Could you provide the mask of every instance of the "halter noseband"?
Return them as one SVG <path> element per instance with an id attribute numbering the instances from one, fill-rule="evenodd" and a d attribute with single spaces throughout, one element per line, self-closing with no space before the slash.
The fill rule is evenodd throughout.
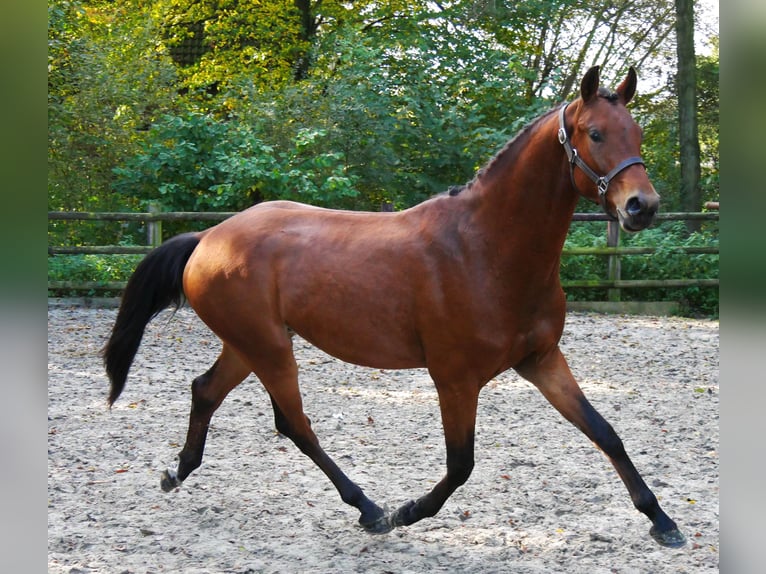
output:
<path id="1" fill-rule="evenodd" d="M 572 147 L 571 143 L 568 137 L 565 125 L 565 112 L 568 104 L 564 104 L 559 111 L 559 120 L 558 141 L 563 145 L 569 161 L 571 182 L 575 189 L 579 191 L 574 180 L 574 169 L 575 165 L 581 169 L 597 187 L 599 194 L 599 200 L 603 210 L 609 215 L 606 204 L 606 195 L 609 184 L 614 177 L 623 170 L 632 165 L 636 164 L 645 165 L 642 159 L 636 156 L 625 159 L 616 166 L 604 176 L 598 176 L 581 158 L 576 149 Z"/>

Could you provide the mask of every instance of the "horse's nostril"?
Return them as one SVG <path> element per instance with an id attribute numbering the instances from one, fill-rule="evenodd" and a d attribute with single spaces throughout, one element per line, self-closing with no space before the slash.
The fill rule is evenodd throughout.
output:
<path id="1" fill-rule="evenodd" d="M 634 216 L 640 214 L 644 207 L 644 203 L 636 196 L 629 198 L 626 204 L 626 211 L 630 216 Z"/>

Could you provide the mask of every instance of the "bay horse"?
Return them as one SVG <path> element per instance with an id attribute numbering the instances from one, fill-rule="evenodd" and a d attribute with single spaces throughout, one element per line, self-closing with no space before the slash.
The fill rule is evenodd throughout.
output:
<path id="1" fill-rule="evenodd" d="M 160 481 L 163 491 L 175 490 L 201 463 L 210 419 L 229 392 L 253 372 L 270 395 L 276 429 L 287 437 L 327 475 L 343 501 L 360 511 L 359 524 L 370 533 L 384 533 L 435 515 L 454 491 L 468 480 L 474 465 L 474 433 L 479 392 L 493 377 L 511 368 L 534 385 L 559 412 L 585 434 L 608 458 L 624 483 L 636 508 L 652 521 L 650 534 L 661 546 L 683 546 L 684 537 L 631 462 L 618 435 L 586 399 L 570 370 L 558 344 L 565 323 L 565 296 L 559 280 L 560 254 L 579 195 L 595 201 L 627 231 L 640 231 L 652 223 L 660 202 L 640 157 L 641 130 L 626 109 L 635 92 L 638 77 L 632 67 L 615 92 L 601 86 L 597 65 L 583 75 L 577 100 L 547 112 L 524 128 L 467 184 L 398 212 L 354 212 L 324 209 L 286 201 L 262 202 L 204 231 L 181 234 L 170 239 L 143 258 L 127 284 L 111 335 L 102 352 L 111 385 L 109 406 L 119 397 L 148 322 L 162 310 L 185 300 L 223 343 L 220 355 L 209 370 L 194 380 L 188 432 L 176 470 L 165 470 Z M 379 369 L 427 368 L 437 389 L 446 447 L 446 474 L 429 493 L 388 513 L 375 503 L 324 452 L 303 409 L 292 342 L 293 332 L 342 361 Z"/>

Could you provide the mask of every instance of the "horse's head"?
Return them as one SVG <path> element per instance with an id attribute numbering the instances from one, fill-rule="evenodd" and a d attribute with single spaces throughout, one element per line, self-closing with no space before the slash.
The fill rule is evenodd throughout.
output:
<path id="1" fill-rule="evenodd" d="M 586 197 L 600 203 L 607 214 L 619 220 L 621 227 L 627 231 L 638 231 L 650 226 L 659 207 L 659 197 L 650 181 L 640 156 L 642 132 L 626 108 L 635 93 L 637 79 L 635 70 L 631 67 L 627 76 L 614 93 L 599 86 L 599 69 L 596 65 L 586 73 L 581 83 L 581 98 L 571 106 L 570 114 L 566 114 L 566 108 L 561 109 L 559 139 L 566 149 L 572 168 L 572 179 L 577 189 Z"/>

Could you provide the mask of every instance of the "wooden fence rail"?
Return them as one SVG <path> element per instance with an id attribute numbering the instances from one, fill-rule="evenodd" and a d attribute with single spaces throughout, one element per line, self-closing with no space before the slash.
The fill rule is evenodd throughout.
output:
<path id="1" fill-rule="evenodd" d="M 562 256 L 603 256 L 607 258 L 607 278 L 597 280 L 563 281 L 564 288 L 591 288 L 608 289 L 608 300 L 620 301 L 620 289 L 646 288 L 703 287 L 719 287 L 718 278 L 700 279 L 681 278 L 654 280 L 621 280 L 620 259 L 624 256 L 653 254 L 657 249 L 653 247 L 619 247 L 619 225 L 602 213 L 574 213 L 572 222 L 593 221 L 607 221 L 607 247 L 565 248 Z M 147 245 L 67 246 L 48 246 L 48 255 L 105 254 L 146 254 L 162 242 L 162 221 L 206 221 L 216 223 L 233 216 L 237 212 L 162 212 L 153 210 L 141 213 L 109 212 L 84 212 L 48 211 L 48 221 L 138 221 L 147 223 Z M 121 291 L 127 283 L 122 281 L 48 281 L 48 290 L 103 291 Z M 687 212 L 661 213 L 656 216 L 657 222 L 668 221 L 691 220 L 717 221 L 720 217 L 717 211 Z M 677 248 L 682 252 L 690 255 L 719 253 L 718 247 L 704 247 L 685 246 Z M 718 210 L 718 204 L 705 206 L 712 209 Z"/>

